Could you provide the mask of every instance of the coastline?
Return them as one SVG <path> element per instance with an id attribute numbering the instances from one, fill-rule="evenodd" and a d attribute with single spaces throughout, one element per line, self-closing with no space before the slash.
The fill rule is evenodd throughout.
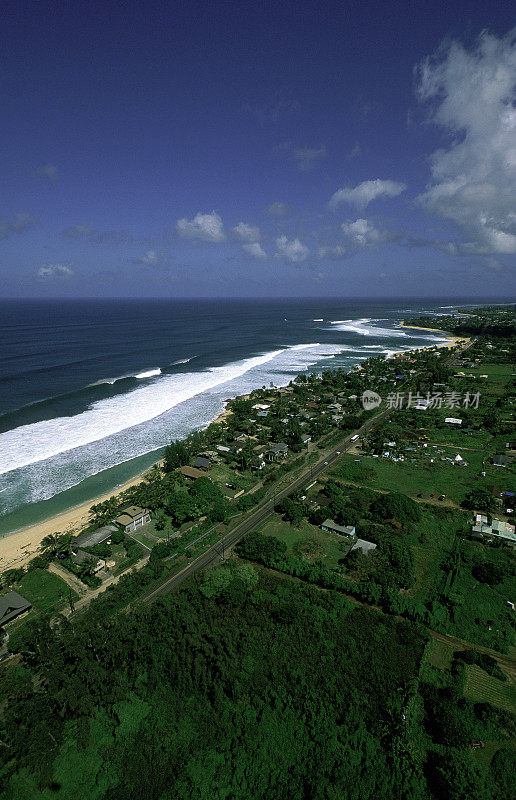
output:
<path id="1" fill-rule="evenodd" d="M 147 468 L 130 479 L 108 491 L 36 523 L 16 529 L 0 537 L 0 572 L 15 568 L 26 566 L 29 561 L 41 553 L 40 543 L 48 535 L 56 532 L 77 534 L 88 525 L 90 520 L 89 509 L 94 505 L 104 501 L 142 482 L 145 476 L 153 467 Z M 209 424 L 219 424 L 225 421 L 232 412 L 225 409 Z M 160 465 L 164 462 L 158 459 L 153 466 Z"/>
<path id="2" fill-rule="evenodd" d="M 440 329 L 428 327 L 409 325 L 408 326 L 403 320 L 398 327 L 416 330 L 428 331 L 445 335 L 447 338 L 447 342 L 439 342 L 434 345 L 430 345 L 419 349 L 427 349 L 434 346 L 441 347 L 452 348 L 456 346 L 460 343 L 466 343 L 470 341 L 469 337 L 461 336 L 457 336 L 447 331 Z"/>
<path id="3" fill-rule="evenodd" d="M 43 520 L 17 529 L 4 535 L 0 539 L 0 572 L 13 568 L 25 566 L 33 558 L 41 552 L 40 543 L 49 534 L 57 532 L 66 533 L 78 533 L 87 526 L 90 520 L 89 510 L 93 505 L 104 501 L 141 482 L 152 467 L 147 467 L 144 471 L 110 490 Z M 447 338 L 446 342 L 438 342 L 414 349 L 430 349 L 434 347 L 454 348 L 461 342 L 468 341 L 463 337 L 456 337 L 448 332 L 432 328 L 417 328 L 419 329 L 444 334 Z M 225 408 L 210 424 L 222 424 L 232 412 Z M 409 326 L 401 322 L 398 327 L 415 328 L 417 326 Z M 162 460 L 158 460 L 155 464 L 161 464 Z"/>

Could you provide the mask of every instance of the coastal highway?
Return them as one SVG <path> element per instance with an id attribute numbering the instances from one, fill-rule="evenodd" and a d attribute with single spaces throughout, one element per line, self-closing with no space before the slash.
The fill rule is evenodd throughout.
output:
<path id="1" fill-rule="evenodd" d="M 356 434 L 363 435 L 369 432 L 379 425 L 385 419 L 393 414 L 392 410 L 386 409 L 365 422 L 363 426 L 346 437 L 340 445 L 333 449 L 322 454 L 320 460 L 306 470 L 286 487 L 274 493 L 273 497 L 248 515 L 230 532 L 206 551 L 188 564 L 178 573 L 170 577 L 151 591 L 140 598 L 139 602 L 150 604 L 161 596 L 169 593 L 177 588 L 194 573 L 223 558 L 226 552 L 236 544 L 248 533 L 273 513 L 274 507 L 280 500 L 301 489 L 324 472 L 342 453 L 350 449 L 353 445 L 351 438 Z"/>

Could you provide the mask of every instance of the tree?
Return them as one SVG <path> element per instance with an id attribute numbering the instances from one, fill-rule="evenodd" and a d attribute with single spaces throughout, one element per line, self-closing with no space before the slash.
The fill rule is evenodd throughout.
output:
<path id="1" fill-rule="evenodd" d="M 163 509 L 158 509 L 155 515 L 154 523 L 156 530 L 160 531 L 164 530 L 166 525 L 167 519 L 166 515 Z"/>
<path id="2" fill-rule="evenodd" d="M 464 508 L 478 511 L 489 512 L 493 510 L 494 506 L 494 499 L 488 490 L 480 488 L 477 488 L 470 491 L 463 500 L 462 505 Z"/>

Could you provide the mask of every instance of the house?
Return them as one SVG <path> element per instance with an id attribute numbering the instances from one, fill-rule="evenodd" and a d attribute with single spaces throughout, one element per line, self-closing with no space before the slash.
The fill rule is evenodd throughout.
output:
<path id="1" fill-rule="evenodd" d="M 256 416 L 259 418 L 264 418 L 268 417 L 269 413 L 269 411 L 267 410 L 261 410 L 260 412 L 259 410 Z"/>
<path id="2" fill-rule="evenodd" d="M 488 517 L 485 515 L 477 513 L 475 516 L 474 523 L 472 526 L 472 533 L 483 534 L 489 536 L 493 535 L 508 541 L 516 542 L 515 529 L 513 525 L 493 517 L 490 524 L 488 521 Z"/>
<path id="3" fill-rule="evenodd" d="M 449 424 L 460 425 L 462 424 L 462 419 L 448 417 L 444 419 L 444 422 Z"/>
<path id="4" fill-rule="evenodd" d="M 259 403 L 252 406 L 252 409 L 260 412 L 264 411 L 268 411 L 271 405 L 267 404 L 261 404 Z"/>
<path id="5" fill-rule="evenodd" d="M 231 452 L 231 448 L 227 446 L 221 445 L 217 445 L 217 451 L 224 453 L 229 453 Z"/>
<path id="6" fill-rule="evenodd" d="M 137 506 L 130 506 L 122 510 L 121 514 L 113 521 L 123 528 L 126 533 L 137 529 L 148 523 L 151 519 L 150 512 Z"/>
<path id="7" fill-rule="evenodd" d="M 206 471 L 210 469 L 212 465 L 210 459 L 202 456 L 198 456 L 195 460 L 193 466 L 197 469 Z"/>
<path id="8" fill-rule="evenodd" d="M 308 445 L 312 440 L 312 439 L 311 435 L 307 434 L 301 434 L 301 443 L 304 445 Z"/>
<path id="9" fill-rule="evenodd" d="M 0 628 L 4 625 L 20 616 L 22 614 L 29 610 L 33 606 L 30 602 L 14 591 L 11 591 L 6 594 L 0 596 Z"/>
<path id="10" fill-rule="evenodd" d="M 74 554 L 72 560 L 76 566 L 80 567 L 86 564 L 91 564 L 93 569 L 93 573 L 96 574 L 104 568 L 106 564 L 105 560 L 98 557 L 79 548 Z"/>
<path id="11" fill-rule="evenodd" d="M 492 465 L 506 468 L 512 465 L 514 459 L 510 456 L 502 454 L 495 454 L 492 459 Z"/>
<path id="12" fill-rule="evenodd" d="M 176 469 L 176 471 L 182 475 L 187 479 L 192 481 L 205 476 L 204 472 L 194 467 L 184 466 Z"/>
<path id="13" fill-rule="evenodd" d="M 355 536 L 355 526 L 341 526 L 336 523 L 330 519 L 326 519 L 321 526 L 321 530 L 351 537 Z"/>
<path id="14" fill-rule="evenodd" d="M 360 550 L 364 555 L 368 555 L 377 548 L 377 544 L 361 539 L 357 539 L 351 548 L 350 552 Z"/>
<path id="15" fill-rule="evenodd" d="M 278 443 L 270 446 L 270 447 L 265 453 L 267 460 L 275 462 L 281 460 L 287 456 L 288 452 L 288 447 L 286 443 Z"/>
<path id="16" fill-rule="evenodd" d="M 82 548 L 94 547 L 99 544 L 102 544 L 110 540 L 112 534 L 118 531 L 117 526 L 111 524 L 102 527 L 95 531 L 81 533 L 73 542 L 73 547 Z"/>

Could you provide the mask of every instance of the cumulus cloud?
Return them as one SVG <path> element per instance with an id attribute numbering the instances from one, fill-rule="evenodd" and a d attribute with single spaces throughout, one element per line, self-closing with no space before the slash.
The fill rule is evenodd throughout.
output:
<path id="1" fill-rule="evenodd" d="M 262 248 L 259 242 L 252 242 L 248 243 L 244 243 L 241 248 L 247 253 L 255 258 L 263 260 L 267 258 L 267 254 Z"/>
<path id="2" fill-rule="evenodd" d="M 41 279 L 48 280 L 58 278 L 65 278 L 75 275 L 70 265 L 60 264 L 54 264 L 40 267 L 36 275 Z"/>
<path id="3" fill-rule="evenodd" d="M 385 197 L 389 198 L 397 196 L 407 188 L 405 184 L 396 181 L 375 179 L 363 182 L 352 188 L 348 187 L 343 188 L 334 193 L 329 203 L 331 209 L 335 209 L 342 203 L 350 203 L 361 209 L 365 208 L 368 204 L 377 198 L 381 197 Z"/>
<path id="4" fill-rule="evenodd" d="M 281 217 L 286 215 L 288 211 L 288 207 L 285 203 L 277 201 L 271 204 L 267 207 L 266 211 L 269 216 L 274 217 Z"/>
<path id="5" fill-rule="evenodd" d="M 429 104 L 431 121 L 451 131 L 453 138 L 450 144 L 434 152 L 431 158 L 432 181 L 417 200 L 425 209 L 454 222 L 461 228 L 466 240 L 462 248 L 465 252 L 489 254 L 516 253 L 516 28 L 500 39 L 484 31 L 473 49 L 467 50 L 457 41 L 449 42 L 432 57 L 425 60 L 417 69 L 417 92 L 420 100 Z"/>
<path id="6" fill-rule="evenodd" d="M 6 239 L 13 235 L 23 233 L 28 230 L 33 229 L 37 224 L 35 219 L 29 214 L 24 212 L 20 212 L 15 214 L 12 219 L 0 219 L 0 239 Z"/>
<path id="7" fill-rule="evenodd" d="M 177 221 L 176 228 L 177 233 L 183 238 L 196 239 L 212 242 L 220 242 L 226 239 L 221 218 L 214 210 L 213 212 L 204 214 L 200 212 L 191 220 L 184 218 Z"/>
<path id="8" fill-rule="evenodd" d="M 381 243 L 394 242 L 400 241 L 401 237 L 401 233 L 396 231 L 383 230 L 376 227 L 370 220 L 360 218 L 352 222 L 344 222 L 341 227 L 345 236 L 354 247 L 361 248 L 377 245 Z"/>
<path id="9" fill-rule="evenodd" d="M 233 229 L 233 232 L 236 238 L 240 241 L 250 243 L 260 241 L 260 231 L 258 227 L 240 221 Z"/>
<path id="10" fill-rule="evenodd" d="M 275 257 L 280 257 L 292 263 L 298 263 L 304 261 L 308 257 L 310 252 L 308 247 L 297 238 L 288 241 L 287 236 L 283 235 L 276 239 L 277 252 Z"/>

